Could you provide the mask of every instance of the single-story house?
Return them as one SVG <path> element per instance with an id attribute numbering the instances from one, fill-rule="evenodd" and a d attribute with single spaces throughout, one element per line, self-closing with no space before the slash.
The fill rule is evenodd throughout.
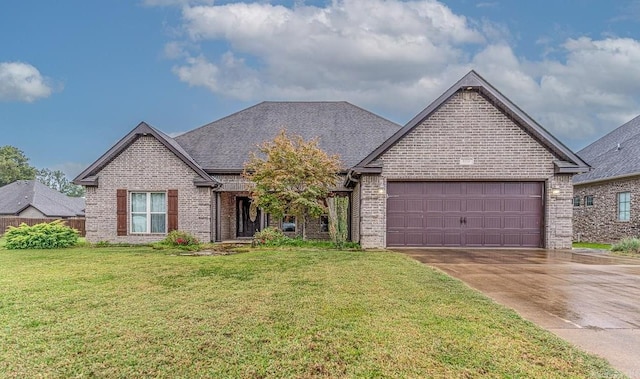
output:
<path id="1" fill-rule="evenodd" d="M 583 241 L 609 243 L 616 242 L 625 237 L 637 237 L 640 233 L 640 204 L 637 200 L 640 195 L 640 115 L 609 133 L 578 152 L 578 155 L 592 166 L 592 170 L 574 177 L 574 196 L 573 200 L 574 218 L 574 240 Z"/>
<path id="2" fill-rule="evenodd" d="M 18 180 L 0 188 L 0 217 L 46 218 L 69 218 L 84 217 L 85 202 L 83 198 L 69 197 L 35 180 Z"/>
<path id="3" fill-rule="evenodd" d="M 342 158 L 344 179 L 336 192 L 349 198 L 350 239 L 367 248 L 394 246 L 469 246 L 570 248 L 572 240 L 572 176 L 588 170 L 588 165 L 475 72 L 471 71 L 403 127 L 346 102 L 264 102 L 173 138 L 144 123 L 140 124 L 73 180 L 86 187 L 86 226 L 88 241 L 147 242 L 162 239 L 166 232 L 175 229 L 188 231 L 204 241 L 217 241 L 248 237 L 268 225 L 295 230 L 295 217 L 277 221 L 267 214 L 250 212 L 250 183 L 241 177 L 243 165 L 256 145 L 275 136 L 282 128 L 306 138 L 318 137 L 321 148 Z M 316 237 L 326 236 L 326 219 L 309 220 L 308 230 Z"/>

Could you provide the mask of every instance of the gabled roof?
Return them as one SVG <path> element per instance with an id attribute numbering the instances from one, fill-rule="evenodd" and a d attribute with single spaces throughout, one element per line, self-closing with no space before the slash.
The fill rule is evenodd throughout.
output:
<path id="1" fill-rule="evenodd" d="M 77 176 L 72 182 L 79 185 L 93 186 L 97 185 L 98 181 L 97 173 L 140 137 L 146 135 L 152 135 L 201 177 L 199 180 L 194 181 L 194 185 L 217 187 L 220 183 L 208 175 L 180 145 L 172 138 L 160 131 L 143 122 L 141 122 L 129 133 L 124 137 L 90 166 Z"/>
<path id="2" fill-rule="evenodd" d="M 374 150 L 358 164 L 354 171 L 355 173 L 362 172 L 376 165 L 376 161 L 380 156 L 428 118 L 453 96 L 459 91 L 467 89 L 477 91 L 489 99 L 496 107 L 500 109 L 556 156 L 559 160 L 555 162 L 557 172 L 564 173 L 576 173 L 588 171 L 589 167 L 584 161 L 558 140 L 490 84 L 478 74 L 473 69 L 426 108 L 406 124 L 403 128 L 399 130 L 390 138 Z"/>
<path id="3" fill-rule="evenodd" d="M 209 173 L 229 173 L 240 172 L 251 151 L 255 151 L 258 145 L 265 141 L 273 139 L 281 129 L 285 129 L 289 133 L 299 135 L 306 139 L 318 138 L 320 148 L 330 154 L 338 154 L 342 161 L 343 167 L 348 169 L 358 163 L 371 151 L 382 143 L 400 129 L 399 125 L 347 102 L 263 102 L 256 105 L 176 137 L 175 140 Z"/>
<path id="4" fill-rule="evenodd" d="M 635 175 L 640 175 L 640 116 L 638 116 L 622 125 L 578 152 L 578 154 L 594 168 L 589 172 L 573 177 L 574 184 L 578 184 L 606 180 Z"/>
<path id="5" fill-rule="evenodd" d="M 67 217 L 84 216 L 85 200 L 82 198 L 69 197 L 35 180 L 18 180 L 0 188 L 0 215 L 18 215 L 23 211 L 29 207 L 35 208 L 47 217 Z"/>

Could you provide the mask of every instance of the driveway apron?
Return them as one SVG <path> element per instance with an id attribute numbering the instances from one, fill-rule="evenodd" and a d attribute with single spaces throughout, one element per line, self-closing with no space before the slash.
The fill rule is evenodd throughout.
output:
<path id="1" fill-rule="evenodd" d="M 394 249 L 421 262 L 439 269 L 487 295 L 497 302 L 513 309 L 522 316 L 586 351 L 604 357 L 615 367 L 633 378 L 640 378 L 640 259 L 610 257 L 597 253 L 535 249 L 525 250 L 487 249 L 468 250 L 454 249 Z"/>

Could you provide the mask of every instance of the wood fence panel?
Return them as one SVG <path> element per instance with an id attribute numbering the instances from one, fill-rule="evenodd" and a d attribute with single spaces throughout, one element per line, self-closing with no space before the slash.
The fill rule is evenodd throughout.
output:
<path id="1" fill-rule="evenodd" d="M 40 223 L 47 222 L 51 222 L 55 220 L 55 218 L 33 218 L 11 217 L 0 217 L 0 237 L 4 234 L 8 226 L 18 226 L 23 223 L 24 223 L 30 226 Z M 80 236 L 84 237 L 86 233 L 85 224 L 85 218 L 73 218 L 71 219 L 64 219 L 65 223 L 70 227 L 78 230 Z"/>

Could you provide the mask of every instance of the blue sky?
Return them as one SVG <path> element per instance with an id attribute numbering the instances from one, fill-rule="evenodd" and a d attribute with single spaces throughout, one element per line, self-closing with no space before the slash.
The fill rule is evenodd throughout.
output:
<path id="1" fill-rule="evenodd" d="M 603 134 L 640 114 L 640 1 L 553 0 L 549 1 L 394 0 L 270 1 L 154 0 L 103 1 L 67 0 L 56 1 L 4 0 L 0 7 L 0 144 L 20 147 L 37 168 L 63 169 L 71 178 L 96 159 L 142 120 L 172 135 L 200 126 L 264 100 L 346 100 L 403 125 L 469 70 L 474 69 L 573 150 L 579 150 Z"/>

